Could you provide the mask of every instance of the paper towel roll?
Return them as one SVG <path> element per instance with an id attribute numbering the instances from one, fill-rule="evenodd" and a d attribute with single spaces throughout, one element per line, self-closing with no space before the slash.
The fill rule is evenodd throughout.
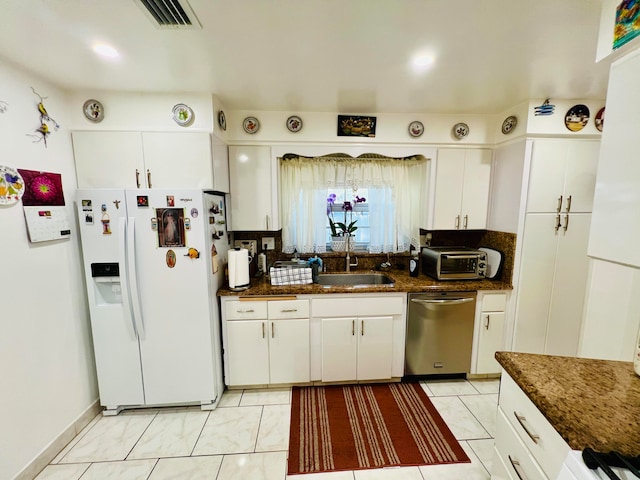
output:
<path id="1" fill-rule="evenodd" d="M 229 250 L 228 255 L 229 287 L 232 290 L 243 290 L 249 288 L 250 284 L 249 269 L 249 258 L 247 249 L 237 247 L 233 250 Z"/>

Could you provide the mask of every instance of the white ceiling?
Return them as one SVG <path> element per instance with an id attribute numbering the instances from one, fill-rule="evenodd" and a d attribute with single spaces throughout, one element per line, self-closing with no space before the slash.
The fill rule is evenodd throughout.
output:
<path id="1" fill-rule="evenodd" d="M 157 29 L 138 5 L 138 0 L 0 0 L 0 56 L 65 88 L 155 92 L 204 92 L 216 94 L 227 109 L 342 112 L 347 113 L 498 113 L 529 98 L 603 99 L 606 93 L 609 63 L 594 64 L 601 0 L 188 0 L 203 27 L 197 30 Z M 410 68 L 410 57 L 418 50 L 432 51 L 437 61 L 430 71 L 417 76 Z M 93 54 L 91 47 L 94 42 L 108 42 L 123 54 L 118 61 L 106 61 Z"/>

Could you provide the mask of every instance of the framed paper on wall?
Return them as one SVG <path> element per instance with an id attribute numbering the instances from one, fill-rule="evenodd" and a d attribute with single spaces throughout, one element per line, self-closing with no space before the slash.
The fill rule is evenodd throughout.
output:
<path id="1" fill-rule="evenodd" d="M 624 0 L 616 7 L 616 15 L 614 31 L 613 49 L 617 49 L 639 35 L 640 35 L 640 0 Z"/>
<path id="2" fill-rule="evenodd" d="M 368 116 L 361 116 L 339 115 L 338 114 L 337 136 L 344 136 L 375 137 L 376 123 L 376 117 Z"/>

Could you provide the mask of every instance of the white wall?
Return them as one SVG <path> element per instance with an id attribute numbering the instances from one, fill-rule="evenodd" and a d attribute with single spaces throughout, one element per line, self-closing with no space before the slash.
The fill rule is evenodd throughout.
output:
<path id="1" fill-rule="evenodd" d="M 74 220 L 71 239 L 30 245 L 27 236 L 21 202 L 8 206 L 0 206 L 0 249 L 2 253 L 0 280 L 1 315 L 0 354 L 0 377 L 2 394 L 0 398 L 0 479 L 13 478 L 86 410 L 98 397 L 92 354 L 88 313 L 85 296 L 78 236 Z M 61 173 L 66 204 L 70 218 L 75 219 L 73 204 L 76 183 L 69 129 L 68 99 L 66 93 L 43 80 L 20 72 L 0 62 L 0 99 L 8 103 L 8 110 L 0 116 L 0 163 L 10 167 Z M 62 127 L 49 135 L 47 149 L 42 143 L 35 143 L 26 135 L 39 127 L 38 97 L 32 93 L 30 86 L 47 98 L 44 103 L 49 113 Z"/>

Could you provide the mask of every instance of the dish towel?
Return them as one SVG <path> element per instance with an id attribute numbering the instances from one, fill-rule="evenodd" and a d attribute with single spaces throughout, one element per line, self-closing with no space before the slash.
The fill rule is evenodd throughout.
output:
<path id="1" fill-rule="evenodd" d="M 272 285 L 286 285 L 309 284 L 313 283 L 312 270 L 311 268 L 275 268 L 271 267 L 269 273 Z"/>

